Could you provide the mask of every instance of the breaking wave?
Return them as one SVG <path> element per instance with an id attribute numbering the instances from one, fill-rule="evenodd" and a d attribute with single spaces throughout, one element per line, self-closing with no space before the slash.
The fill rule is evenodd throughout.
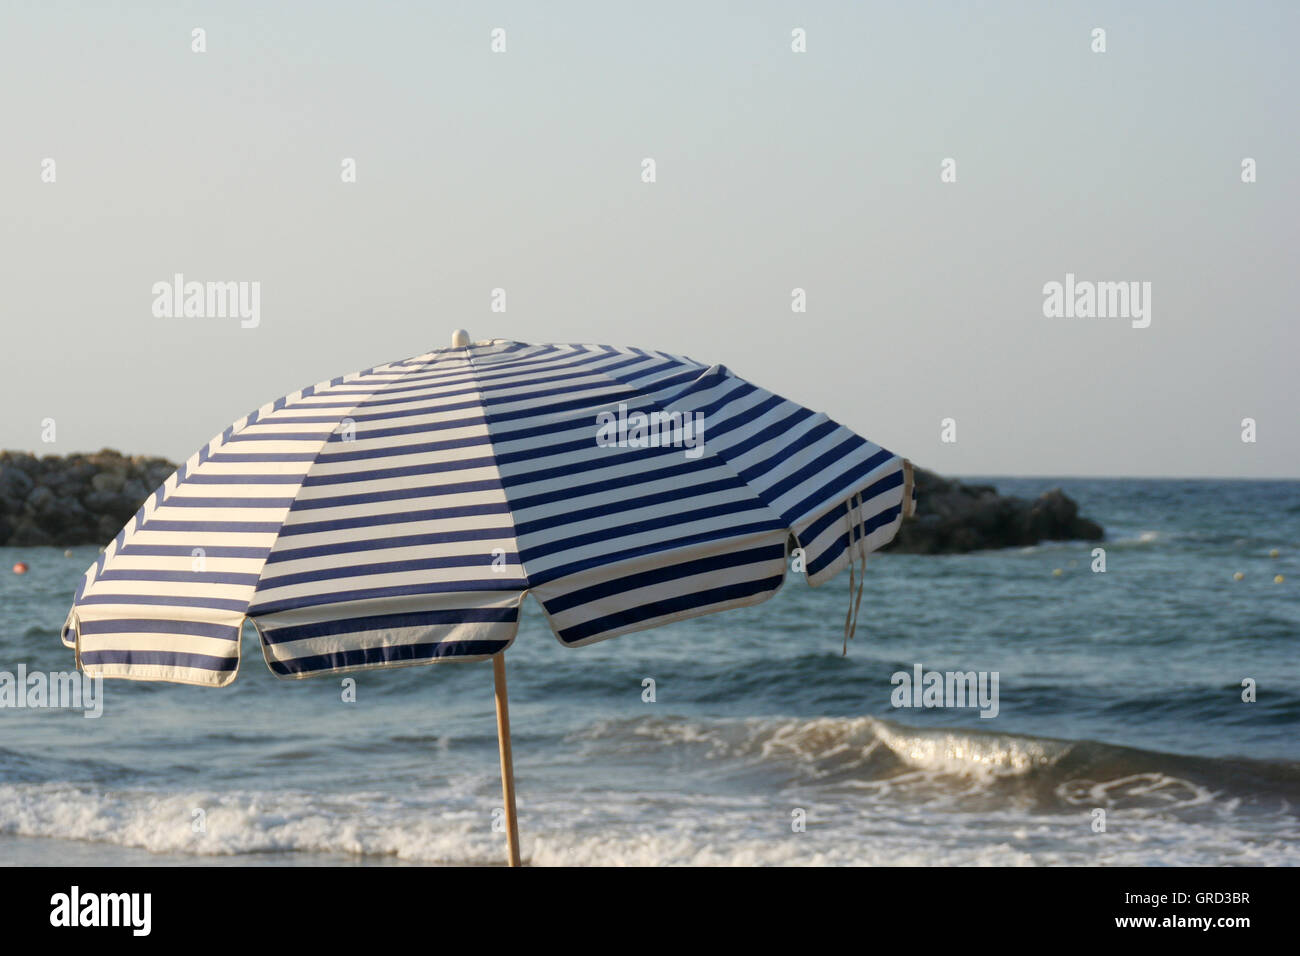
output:
<path id="1" fill-rule="evenodd" d="M 1300 864 L 1300 766 L 1289 763 L 1179 756 L 1097 743 L 953 729 L 919 729 L 872 718 L 694 720 L 669 716 L 602 721 L 568 738 L 566 744 L 591 780 L 564 792 L 538 792 L 521 779 L 520 808 L 524 854 L 533 865 L 1111 864 L 1115 865 Z M 245 863 L 321 862 L 495 864 L 502 859 L 502 835 L 489 824 L 500 794 L 492 768 L 430 785 L 344 791 L 171 789 L 92 782 L 33 781 L 30 762 L 9 751 L 0 753 L 0 845 L 19 863 L 24 845 L 39 844 L 33 859 L 66 856 L 49 845 L 54 838 L 92 862 L 96 851 L 139 852 L 140 862 L 237 859 Z M 1107 833 L 1095 833 L 1089 825 L 1097 808 L 1107 811 Z M 792 813 L 807 817 L 804 831 L 791 829 Z"/>

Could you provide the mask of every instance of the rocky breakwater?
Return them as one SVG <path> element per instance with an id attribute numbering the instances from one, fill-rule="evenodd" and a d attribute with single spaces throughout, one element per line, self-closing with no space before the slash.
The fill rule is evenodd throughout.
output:
<path id="1" fill-rule="evenodd" d="M 1104 529 L 1096 522 L 1080 516 L 1077 503 L 1058 489 L 1051 490 L 1032 500 L 999 494 L 992 485 L 971 485 L 939 476 L 924 469 L 915 468 L 917 509 L 915 515 L 904 523 L 897 537 L 886 549 L 902 553 L 925 554 L 963 553 L 977 550 L 1029 546 L 1045 540 L 1100 540 L 1104 538 Z"/>
<path id="2" fill-rule="evenodd" d="M 158 457 L 126 456 L 107 448 L 97 453 L 38 457 L 25 452 L 0 451 L 0 545 L 17 546 L 106 544 L 136 512 L 141 504 L 177 467 L 173 463 Z M 989 485 L 968 485 L 916 468 L 917 514 L 906 522 L 889 549 L 904 553 L 937 554 L 1031 545 L 1043 540 L 1101 540 L 1104 531 L 1098 524 L 1079 516 L 1077 504 L 1058 489 L 1031 500 L 1002 495 Z"/>
<path id="3" fill-rule="evenodd" d="M 17 546 L 106 544 L 137 511 L 140 505 L 177 467 L 163 458 L 138 456 L 128 457 L 107 448 L 97 453 L 41 457 L 24 452 L 0 451 L 0 545 Z"/>

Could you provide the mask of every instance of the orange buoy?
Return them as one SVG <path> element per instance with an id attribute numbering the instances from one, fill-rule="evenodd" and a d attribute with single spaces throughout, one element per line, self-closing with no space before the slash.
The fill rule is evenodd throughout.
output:
<path id="1" fill-rule="evenodd" d="M 12 569 L 15 574 L 25 574 L 29 569 L 28 564 L 20 561 L 14 564 Z"/>

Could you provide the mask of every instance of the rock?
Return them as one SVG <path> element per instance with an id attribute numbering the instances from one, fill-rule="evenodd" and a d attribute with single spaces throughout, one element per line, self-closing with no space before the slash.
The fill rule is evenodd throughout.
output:
<path id="1" fill-rule="evenodd" d="M 25 500 L 34 486 L 32 478 L 23 470 L 13 465 L 0 466 L 0 503 L 20 502 Z"/>
<path id="2" fill-rule="evenodd" d="M 37 485 L 27 496 L 24 507 L 28 511 L 38 516 L 45 516 L 50 514 L 54 508 L 57 498 L 54 492 L 44 485 Z"/>
<path id="3" fill-rule="evenodd" d="M 141 456 L 127 457 L 110 448 L 93 453 L 38 457 L 24 452 L 0 451 L 0 545 L 28 546 L 43 545 L 105 544 L 135 514 L 141 504 L 176 468 L 163 458 Z"/>
<path id="4" fill-rule="evenodd" d="M 22 518 L 15 523 L 5 544 L 20 547 L 53 545 L 55 541 L 52 535 L 39 526 L 33 518 Z"/>
<path id="5" fill-rule="evenodd" d="M 98 519 L 95 529 L 95 541 L 85 543 L 101 543 L 101 547 L 112 541 L 124 525 L 125 521 L 120 522 L 113 516 L 102 516 Z"/>
<path id="6" fill-rule="evenodd" d="M 123 513 L 122 497 L 117 493 L 101 491 L 91 491 L 82 499 L 89 510 L 97 514 L 116 515 Z"/>
<path id="7" fill-rule="evenodd" d="M 992 485 L 967 485 L 917 467 L 914 471 L 916 487 L 917 513 L 903 524 L 896 538 L 885 550 L 919 554 L 961 553 L 978 550 L 1029 546 L 1044 540 L 1102 540 L 1105 532 L 1097 523 L 1079 516 L 1077 504 L 1059 489 L 1049 491 L 1032 501 L 1016 497 L 999 495 Z"/>
<path id="8" fill-rule="evenodd" d="M 95 491 L 109 493 L 115 493 L 121 490 L 126 480 L 125 475 L 118 471 L 103 471 L 94 475 L 91 479 L 91 484 Z"/>
<path id="9" fill-rule="evenodd" d="M 125 482 L 118 495 L 126 503 L 129 510 L 129 514 L 133 515 L 138 509 L 141 503 L 150 495 L 151 491 L 156 485 L 149 485 L 139 478 L 134 477 Z"/>

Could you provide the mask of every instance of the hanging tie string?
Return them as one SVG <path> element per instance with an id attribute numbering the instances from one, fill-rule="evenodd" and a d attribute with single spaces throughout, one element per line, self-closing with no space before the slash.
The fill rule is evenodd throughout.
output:
<path id="1" fill-rule="evenodd" d="M 850 602 L 846 615 L 844 641 L 842 655 L 847 657 L 847 644 L 855 635 L 865 577 L 866 555 L 864 534 L 859 538 L 857 533 L 861 525 L 860 516 L 863 503 L 860 493 L 856 493 L 846 501 L 846 522 L 848 526 L 848 550 L 850 574 Z M 860 557 L 862 566 L 861 573 L 857 572 L 855 560 Z"/>

